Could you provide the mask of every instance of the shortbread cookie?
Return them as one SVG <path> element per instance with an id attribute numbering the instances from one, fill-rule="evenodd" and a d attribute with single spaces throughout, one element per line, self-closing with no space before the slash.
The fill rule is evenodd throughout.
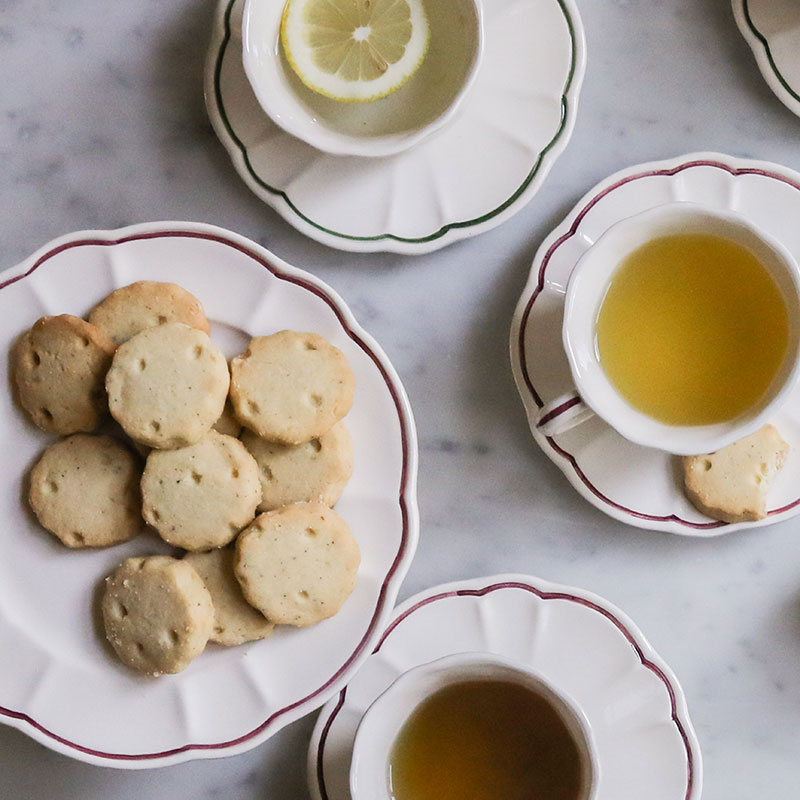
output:
<path id="1" fill-rule="evenodd" d="M 242 435 L 242 441 L 258 463 L 262 494 L 259 510 L 266 511 L 297 502 L 320 502 L 331 507 L 336 503 L 352 473 L 353 465 L 351 438 L 343 422 L 339 422 L 325 434 L 308 442 L 297 445 L 285 445 L 264 439 L 246 429 Z"/>
<path id="2" fill-rule="evenodd" d="M 789 445 L 783 440 L 775 427 L 767 425 L 755 433 L 711 454 L 686 457 L 682 458 L 686 496 L 696 508 L 712 518 L 730 522 L 753 521 L 762 519 L 767 516 L 766 501 L 770 486 L 778 470 L 782 467 L 789 452 Z"/>
<path id="3" fill-rule="evenodd" d="M 210 430 L 200 441 L 193 445 L 175 450 L 152 450 L 148 456 L 141 483 L 144 519 L 169 543 L 188 550 L 204 550 L 226 545 L 253 520 L 261 495 L 257 463 L 239 440 Z"/>
<path id="4" fill-rule="evenodd" d="M 215 620 L 210 640 L 226 646 L 232 646 L 268 637 L 274 631 L 274 624 L 268 620 L 258 611 L 246 602 L 233 571 L 233 550 L 229 548 L 222 548 L 206 552 L 188 553 L 183 560 L 191 564 L 203 581 L 210 594 L 214 608 Z"/>
<path id="5" fill-rule="evenodd" d="M 239 437 L 243 427 L 236 417 L 229 401 L 227 401 L 220 417 L 213 425 L 213 429 L 220 433 L 235 437 Z"/>
<path id="6" fill-rule="evenodd" d="M 79 318 L 65 314 L 40 318 L 22 338 L 15 349 L 15 377 L 21 403 L 36 425 L 45 430 L 64 435 L 80 432 L 90 432 L 97 428 L 107 408 L 104 381 L 115 347 L 109 338 L 98 328 Z"/>
<path id="7" fill-rule="evenodd" d="M 261 514 L 237 539 L 234 571 L 247 601 L 275 623 L 306 627 L 336 614 L 354 587 L 360 558 L 358 545 L 344 520 L 324 504 L 292 504 L 281 509 Z"/>
<path id="8" fill-rule="evenodd" d="M 348 412 L 353 400 L 354 378 L 343 353 L 319 335 L 292 331 L 283 331 L 269 336 L 253 338 L 245 353 L 231 361 L 231 398 L 236 415 L 244 425 L 262 437 L 289 444 L 298 444 L 322 435 Z"/>
<path id="9" fill-rule="evenodd" d="M 96 306 L 89 315 L 89 321 L 105 332 L 115 345 L 121 344 L 145 329 L 172 322 L 180 322 L 209 334 L 210 327 L 199 300 L 177 284 L 148 281 L 140 281 L 115 290 Z"/>
<path id="10" fill-rule="evenodd" d="M 219 418 L 224 406 L 229 384 L 229 374 L 226 359 L 205 333 L 180 323 L 167 323 L 141 332 L 120 346 L 114 356 L 106 381 L 110 412 L 132 439 L 150 447 L 167 449 L 186 446 L 197 442 Z"/>
<path id="11" fill-rule="evenodd" d="M 107 579 L 102 605 L 106 636 L 121 660 L 132 668 L 151 675 L 180 672 L 203 651 L 213 629 L 214 611 L 210 595 L 201 579 L 189 563 L 166 556 L 153 556 L 144 558 L 129 558 Z"/>
<path id="12" fill-rule="evenodd" d="M 77 434 L 50 445 L 32 470 L 29 497 L 31 506 L 42 525 L 57 536 L 66 546 L 73 548 L 109 546 L 129 539 L 142 530 L 140 488 L 141 469 L 139 460 L 125 445 L 108 436 Z"/>

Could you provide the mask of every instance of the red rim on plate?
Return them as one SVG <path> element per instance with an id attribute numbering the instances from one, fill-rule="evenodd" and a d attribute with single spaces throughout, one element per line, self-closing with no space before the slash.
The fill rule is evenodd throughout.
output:
<path id="1" fill-rule="evenodd" d="M 465 584 L 441 587 L 441 591 L 433 590 L 432 594 L 422 593 L 404 603 L 388 626 L 373 652 L 378 653 L 395 631 L 406 623 L 417 612 L 429 605 L 446 599 L 483 597 L 498 591 L 517 590 L 531 594 L 543 601 L 564 601 L 576 604 L 600 615 L 618 630 L 631 646 L 642 665 L 654 674 L 664 686 L 669 698 L 671 720 L 677 731 L 683 744 L 686 761 L 686 785 L 684 800 L 690 800 L 699 790 L 701 783 L 699 753 L 694 733 L 687 715 L 682 691 L 666 665 L 658 658 L 637 628 L 620 611 L 597 596 L 566 587 L 545 586 L 545 582 L 534 578 L 510 575 L 473 581 L 469 585 L 479 584 L 478 588 L 466 588 Z M 314 761 L 316 783 L 322 800 L 331 800 L 325 781 L 324 767 L 325 749 L 331 729 L 345 703 L 347 692 L 346 688 L 340 692 L 335 705 L 321 728 Z M 484 580 L 490 583 L 481 585 Z"/>
<path id="2" fill-rule="evenodd" d="M 521 313 L 519 328 L 516 339 L 512 344 L 516 349 L 520 375 L 526 391 L 538 407 L 542 408 L 544 404 L 528 370 L 528 356 L 525 342 L 526 328 L 535 303 L 545 289 L 547 269 L 554 254 L 577 233 L 584 218 L 597 204 L 622 187 L 643 179 L 663 177 L 673 177 L 683 172 L 698 168 L 718 169 L 735 177 L 752 175 L 778 181 L 800 192 L 800 182 L 788 176 L 761 166 L 735 166 L 713 157 L 688 157 L 687 160 L 667 166 L 623 172 L 620 177 L 613 177 L 587 199 L 582 200 L 570 216 L 571 222 L 567 230 L 552 242 L 541 257 L 537 272 L 537 282 Z M 544 437 L 548 447 L 564 461 L 573 475 L 600 504 L 620 513 L 642 521 L 662 523 L 674 523 L 686 529 L 702 532 L 726 528 L 732 523 L 717 521 L 699 522 L 685 519 L 676 514 L 660 515 L 647 513 L 619 503 L 599 489 L 582 469 L 576 455 L 562 447 L 551 437 Z M 774 517 L 796 508 L 800 505 L 800 497 L 768 512 L 768 517 Z"/>
<path id="3" fill-rule="evenodd" d="M 320 706 L 369 652 L 382 623 L 391 611 L 399 586 L 416 548 L 418 525 L 415 494 L 416 468 L 416 435 L 404 391 L 385 356 L 358 325 L 343 303 L 326 286 L 310 275 L 294 268 L 281 268 L 269 252 L 242 237 L 222 229 L 196 223 L 151 223 L 117 231 L 84 233 L 57 240 L 36 256 L 28 269 L 0 282 L 0 290 L 26 278 L 55 256 L 67 250 L 88 246 L 110 247 L 139 240 L 168 238 L 208 240 L 232 248 L 252 259 L 278 279 L 298 286 L 318 297 L 329 306 L 347 335 L 373 362 L 389 392 L 398 418 L 403 452 L 398 499 L 402 520 L 402 532 L 399 546 L 388 571 L 383 577 L 375 608 L 366 631 L 349 657 L 314 691 L 282 707 L 254 728 L 235 738 L 213 743 L 189 743 L 163 751 L 143 753 L 118 753 L 89 748 L 49 729 L 24 712 L 0 705 L 0 720 L 15 721 L 17 727 L 42 743 L 67 754 L 89 756 L 91 761 L 116 766 L 155 766 L 154 762 L 176 763 L 188 759 L 175 757 L 182 755 L 221 752 L 249 743 L 253 746 L 268 736 L 267 729 L 273 726 L 273 732 L 299 716 Z"/>

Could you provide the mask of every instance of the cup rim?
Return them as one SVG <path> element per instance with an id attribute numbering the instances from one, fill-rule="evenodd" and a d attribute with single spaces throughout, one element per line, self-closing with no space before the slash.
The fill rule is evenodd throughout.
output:
<path id="1" fill-rule="evenodd" d="M 476 41 L 471 63 L 462 84 L 449 105 L 433 120 L 410 131 L 372 136 L 358 137 L 325 126 L 297 96 L 290 85 L 281 62 L 279 51 L 280 25 L 285 1 L 245 0 L 242 21 L 242 57 L 245 74 L 259 104 L 272 121 L 288 133 L 320 151 L 343 156 L 382 157 L 397 154 L 417 144 L 445 126 L 455 115 L 476 79 L 483 56 L 484 44 L 483 10 L 481 0 L 467 0 L 474 12 L 476 23 Z M 257 10 L 267 16 L 256 26 L 253 20 Z"/>
<path id="2" fill-rule="evenodd" d="M 582 709 L 570 694 L 555 686 L 539 671 L 530 666 L 499 655 L 483 652 L 464 652 L 445 656 L 412 668 L 398 676 L 369 706 L 360 721 L 355 735 L 350 772 L 350 790 L 353 800 L 391 800 L 386 777 L 390 750 L 402 727 L 423 702 L 444 687 L 472 680 L 511 680 L 539 692 L 551 704 L 565 724 L 578 745 L 588 786 L 583 800 L 595 800 L 599 783 L 600 769 L 596 745 L 590 722 Z M 393 713 L 391 707 L 398 698 L 413 693 L 413 702 L 404 705 L 399 713 Z M 375 772 L 381 770 L 385 786 L 383 795 L 375 795 Z M 468 675 L 458 671 L 478 668 L 495 671 Z M 364 750 L 368 747 L 378 750 L 377 756 L 365 757 Z"/>
<path id="3" fill-rule="evenodd" d="M 562 332 L 562 339 L 573 379 L 582 399 L 595 413 L 631 442 L 679 455 L 694 455 L 713 452 L 758 430 L 784 402 L 800 377 L 800 272 L 796 261 L 787 248 L 746 217 L 733 211 L 722 211 L 689 201 L 676 201 L 656 206 L 621 220 L 608 228 L 578 260 L 567 285 Z M 624 258 L 646 241 L 669 232 L 656 230 L 642 242 L 613 253 L 620 241 L 636 230 L 675 226 L 681 220 L 736 229 L 760 245 L 763 253 L 768 253 L 772 260 L 767 268 L 781 290 L 790 316 L 790 342 L 783 364 L 763 402 L 736 418 L 711 425 L 671 425 L 658 421 L 635 408 L 621 395 L 600 366 L 594 343 L 594 326 L 605 291 Z M 602 288 L 591 301 L 581 296 L 587 276 L 597 270 L 603 275 Z M 586 325 L 592 327 L 592 342 L 588 341 Z"/>

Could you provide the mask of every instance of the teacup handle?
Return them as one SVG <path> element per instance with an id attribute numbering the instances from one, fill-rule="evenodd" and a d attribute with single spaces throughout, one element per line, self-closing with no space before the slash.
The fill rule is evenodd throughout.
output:
<path id="1" fill-rule="evenodd" d="M 535 428 L 548 437 L 557 435 L 565 432 L 594 416 L 594 412 L 584 403 L 578 392 L 573 390 L 557 397 L 542 407 L 537 414 Z"/>

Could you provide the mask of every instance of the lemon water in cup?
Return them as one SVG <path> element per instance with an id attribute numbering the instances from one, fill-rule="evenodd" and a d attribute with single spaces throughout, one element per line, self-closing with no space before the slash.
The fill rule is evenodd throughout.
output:
<path id="1" fill-rule="evenodd" d="M 258 100 L 269 116 L 288 132 L 319 149 L 332 153 L 368 156 L 389 155 L 411 147 L 450 121 L 475 77 L 482 52 L 482 22 L 480 0 L 290 0 L 282 7 L 267 0 L 246 0 L 243 24 L 243 58 L 246 72 Z"/>
<path id="2" fill-rule="evenodd" d="M 283 55 L 303 84 L 318 94 L 340 102 L 372 102 L 387 96 L 401 88 L 423 63 L 430 40 L 430 30 L 423 0 L 287 0 L 281 22 L 281 43 Z"/>

